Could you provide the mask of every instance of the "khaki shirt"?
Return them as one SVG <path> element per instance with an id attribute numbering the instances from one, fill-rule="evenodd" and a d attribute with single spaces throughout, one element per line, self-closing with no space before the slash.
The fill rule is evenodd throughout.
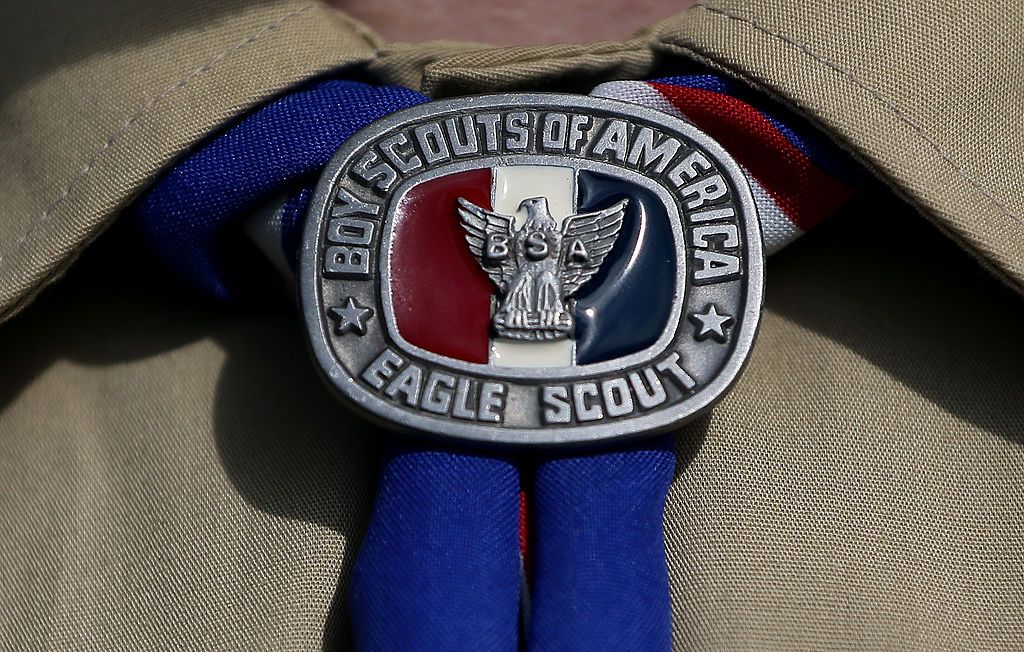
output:
<path id="1" fill-rule="evenodd" d="M 823 1 L 817 0 L 709 0 L 624 42 L 497 49 L 470 43 L 391 44 L 323 4 L 301 0 L 183 0 L 167 3 L 39 0 L 21 4 L 0 22 L 0 312 L 8 321 L 0 330 L 0 649 L 313 650 L 346 648 L 345 583 L 372 498 L 376 431 L 344 410 L 322 386 L 306 352 L 300 320 L 285 310 L 230 310 L 202 303 L 179 287 L 115 219 L 157 174 L 208 133 L 302 80 L 325 72 L 411 86 L 436 97 L 509 89 L 586 91 L 598 82 L 682 72 L 699 61 L 767 92 L 820 125 L 878 177 L 851 207 L 769 261 L 763 329 L 745 375 L 722 405 L 678 434 L 679 469 L 665 517 L 677 649 L 1024 649 L 1024 305 L 1019 294 L 1024 285 L 1024 8 L 1006 0 Z"/>

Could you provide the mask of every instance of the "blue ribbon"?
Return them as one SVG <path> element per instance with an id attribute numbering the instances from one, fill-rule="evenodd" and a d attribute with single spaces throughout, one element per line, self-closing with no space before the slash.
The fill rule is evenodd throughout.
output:
<path id="1" fill-rule="evenodd" d="M 136 220 L 146 240 L 178 274 L 217 299 L 230 300 L 244 291 L 244 280 L 233 277 L 228 261 L 236 254 L 225 238 L 227 224 L 277 193 L 296 188 L 296 184 L 313 184 L 316 175 L 343 142 L 363 126 L 387 114 L 427 100 L 425 96 L 401 87 L 376 87 L 348 81 L 325 81 L 278 99 L 208 141 L 181 160 L 140 199 L 136 209 Z M 292 207 L 298 215 L 304 206 Z"/>
<path id="2" fill-rule="evenodd" d="M 520 589 L 522 582 L 518 532 L 519 504 L 519 474 L 515 464 L 499 458 L 401 447 L 386 454 L 371 520 L 354 568 L 349 594 L 356 648 L 363 651 L 438 650 L 518 651 Z"/>
<path id="3" fill-rule="evenodd" d="M 670 608 L 661 519 L 675 461 L 669 436 L 630 450 L 516 463 L 502 457 L 414 447 L 399 442 L 385 455 L 371 521 L 356 562 L 350 588 L 350 609 L 358 650 L 518 650 L 521 629 L 528 650 L 669 650 Z M 147 242 L 183 277 L 220 300 L 240 295 L 241 288 L 226 262 L 233 254 L 225 243 L 233 220 L 281 191 L 293 193 L 285 208 L 285 239 L 295 240 L 314 175 L 355 130 L 385 115 L 428 99 L 405 88 L 330 80 L 301 89 L 272 102 L 212 138 L 181 160 L 138 201 L 135 218 Z M 532 554 L 535 566 L 527 600 L 522 600 L 523 577 L 518 542 L 520 465 L 531 488 Z M 520 604 L 530 604 L 528 612 L 520 613 Z"/>
<path id="4" fill-rule="evenodd" d="M 671 649 L 671 611 L 663 535 L 663 512 L 676 461 L 672 436 L 663 436 L 623 450 L 588 455 L 559 457 L 538 463 L 533 479 L 532 500 L 534 572 L 527 642 L 530 651 L 583 650 L 654 651 Z"/>

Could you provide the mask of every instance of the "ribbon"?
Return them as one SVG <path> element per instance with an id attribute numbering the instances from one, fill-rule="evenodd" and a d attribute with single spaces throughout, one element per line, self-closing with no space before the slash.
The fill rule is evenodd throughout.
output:
<path id="1" fill-rule="evenodd" d="M 675 463 L 670 435 L 627 448 L 580 455 L 512 457 L 421 447 L 396 437 L 385 452 L 371 521 L 353 570 L 349 606 L 358 650 L 519 650 L 521 632 L 528 650 L 665 650 L 671 647 L 671 607 L 661 519 Z M 135 218 L 145 239 L 177 273 L 219 300 L 243 297 L 245 280 L 233 276 L 231 237 L 243 217 L 274 197 L 285 195 L 275 210 L 261 212 L 247 230 L 284 271 L 294 268 L 302 220 L 316 174 L 341 144 L 359 128 L 392 112 L 428 99 L 405 88 L 327 80 L 293 92 L 270 103 L 200 145 L 153 185 L 135 206 Z M 645 104 L 692 121 L 723 143 L 750 175 L 769 250 L 776 251 L 825 218 L 854 193 L 855 178 L 836 149 L 790 115 L 784 122 L 758 109 L 721 78 L 704 75 L 645 82 L 614 82 L 598 86 L 594 94 Z"/>

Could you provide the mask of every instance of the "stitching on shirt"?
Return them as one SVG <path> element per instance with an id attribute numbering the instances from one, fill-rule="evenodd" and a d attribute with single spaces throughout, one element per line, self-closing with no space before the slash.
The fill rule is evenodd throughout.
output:
<path id="1" fill-rule="evenodd" d="M 716 15 L 744 24 L 796 48 L 811 58 L 838 73 L 863 90 L 885 106 L 898 118 L 906 124 L 924 140 L 952 169 L 955 173 L 979 191 L 1006 216 L 1024 224 L 1024 217 L 1014 212 L 978 181 L 948 154 L 935 139 L 892 101 L 887 98 L 877 90 L 858 78 L 855 74 L 815 52 L 810 46 L 784 34 L 770 30 L 750 19 L 716 7 L 712 7 L 699 2 L 695 7 Z"/>
<path id="2" fill-rule="evenodd" d="M 621 43 L 603 42 L 588 44 L 592 46 L 606 46 L 607 50 L 595 51 L 584 44 L 561 44 L 571 51 L 559 54 L 553 54 L 546 51 L 556 46 L 521 46 L 510 48 L 484 48 L 457 52 L 442 57 L 430 63 L 430 67 L 453 65 L 453 70 L 484 71 L 493 71 L 541 62 L 571 63 L 576 60 L 587 58 L 603 58 L 626 54 L 645 55 L 644 48 L 647 48 L 646 55 L 649 60 L 652 54 L 647 46 L 647 39 L 635 38 Z M 528 56 L 495 63 L 483 62 L 478 65 L 463 63 L 462 59 L 470 59 L 478 56 L 511 51 L 516 50 L 526 53 L 534 52 Z"/>
<path id="3" fill-rule="evenodd" d="M 169 96 L 185 87 L 196 78 L 208 72 L 238 51 L 260 39 L 286 22 L 312 9 L 317 3 L 311 2 L 288 13 L 265 25 L 253 34 L 231 46 L 162 91 L 150 99 L 118 127 L 90 157 L 84 166 L 70 181 L 58 197 L 29 228 L 0 254 L 0 264 L 8 256 L 18 250 L 30 236 L 51 218 L 67 198 L 76 185 L 82 181 L 92 170 L 106 151 L 116 146 L 120 138 L 160 102 Z"/>

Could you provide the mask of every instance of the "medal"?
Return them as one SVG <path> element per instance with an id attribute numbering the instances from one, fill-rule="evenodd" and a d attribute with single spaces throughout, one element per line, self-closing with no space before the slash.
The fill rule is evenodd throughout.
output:
<path id="1" fill-rule="evenodd" d="M 405 109 L 372 123 L 347 140 L 326 166 L 309 207 L 299 262 L 301 304 L 314 355 L 330 386 L 353 407 L 391 428 L 471 441 L 527 445 L 569 444 L 630 438 L 674 428 L 715 404 L 739 376 L 755 338 L 762 305 L 763 253 L 757 213 L 748 183 L 737 163 L 711 138 L 690 123 L 649 108 L 608 99 L 561 94 L 501 94 L 432 102 Z"/>
<path id="2" fill-rule="evenodd" d="M 139 220 L 163 258 L 218 297 L 229 293 L 231 280 L 216 259 L 221 232 L 258 197 L 282 197 L 245 223 L 246 232 L 289 281 L 296 273 L 312 350 L 329 385 L 351 408 L 395 430 L 435 437 L 435 445 L 394 436 L 383 449 L 377 496 L 347 592 L 354 637 L 359 649 L 670 649 L 672 630 L 663 510 L 676 465 L 672 436 L 626 441 L 676 427 L 716 402 L 741 372 L 760 320 L 764 247 L 774 252 L 831 213 L 853 190 L 817 167 L 834 151 L 730 95 L 728 83 L 708 75 L 649 82 L 608 81 L 588 96 L 507 94 L 431 102 L 409 89 L 327 80 L 274 101 L 183 160 L 139 202 Z M 531 451 L 458 446 L 482 442 L 535 446 Z M 556 450 L 572 443 L 609 443 L 599 450 Z M 735 151 L 741 167 L 690 119 Z M 324 170 L 317 188 L 306 186 L 312 170 Z M 342 432 L 355 416 L 340 412 Z"/>

